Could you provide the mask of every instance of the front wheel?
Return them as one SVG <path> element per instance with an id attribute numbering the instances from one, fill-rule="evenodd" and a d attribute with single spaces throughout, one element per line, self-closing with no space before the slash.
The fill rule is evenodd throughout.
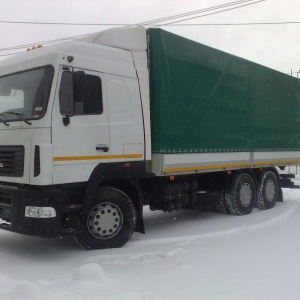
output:
<path id="1" fill-rule="evenodd" d="M 109 187 L 103 187 L 99 189 L 90 205 L 89 212 L 83 217 L 83 228 L 79 235 L 74 236 L 75 240 L 85 249 L 91 250 L 94 249 L 101 249 L 122 247 L 130 238 L 135 229 L 136 221 L 136 213 L 134 205 L 128 196 L 118 189 Z"/>

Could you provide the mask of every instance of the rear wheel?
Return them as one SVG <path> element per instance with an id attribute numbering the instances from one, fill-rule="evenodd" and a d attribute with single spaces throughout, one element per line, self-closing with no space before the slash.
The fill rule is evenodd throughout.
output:
<path id="1" fill-rule="evenodd" d="M 237 215 L 245 215 L 251 213 L 257 200 L 255 184 L 252 178 L 249 174 L 245 173 L 241 173 L 236 176 L 232 183 L 230 190 L 226 192 L 225 197 L 225 201 L 226 207 L 230 214 Z"/>
<path id="2" fill-rule="evenodd" d="M 122 247 L 130 238 L 135 228 L 136 222 L 136 213 L 134 205 L 128 196 L 118 189 L 109 187 L 102 187 L 97 192 L 91 204 L 88 212 L 83 219 L 83 227 L 81 233 L 73 237 L 84 249 L 101 249 Z"/>
<path id="3" fill-rule="evenodd" d="M 259 184 L 258 193 L 257 207 L 264 210 L 267 209 L 273 208 L 278 200 L 279 196 L 279 184 L 276 175 L 271 171 L 267 171 L 262 174 L 260 178 Z"/>

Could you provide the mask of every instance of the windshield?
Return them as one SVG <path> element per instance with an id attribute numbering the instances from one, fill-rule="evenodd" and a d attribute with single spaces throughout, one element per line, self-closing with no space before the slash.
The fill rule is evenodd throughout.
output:
<path id="1" fill-rule="evenodd" d="M 38 119 L 40 118 L 45 114 L 52 81 L 54 70 L 50 65 L 42 68 L 34 69 L 18 73 L 0 77 L 0 115 L 1 117 L 0 122 L 6 122 L 19 120 Z"/>

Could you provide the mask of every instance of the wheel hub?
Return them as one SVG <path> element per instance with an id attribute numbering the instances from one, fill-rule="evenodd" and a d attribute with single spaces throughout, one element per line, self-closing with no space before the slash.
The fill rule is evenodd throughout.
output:
<path id="1" fill-rule="evenodd" d="M 247 207 L 251 204 L 252 198 L 252 193 L 251 186 L 247 183 L 243 183 L 240 189 L 240 201 L 243 207 Z"/>
<path id="2" fill-rule="evenodd" d="M 276 193 L 276 189 L 275 184 L 273 180 L 268 180 L 265 185 L 265 194 L 266 200 L 270 202 L 273 201 L 274 198 Z"/>
<path id="3" fill-rule="evenodd" d="M 89 214 L 87 223 L 90 233 L 95 237 L 99 239 L 108 239 L 113 237 L 119 232 L 122 227 L 123 221 L 123 216 L 121 211 L 119 207 L 111 203 L 106 202 L 97 205 L 91 210 Z"/>

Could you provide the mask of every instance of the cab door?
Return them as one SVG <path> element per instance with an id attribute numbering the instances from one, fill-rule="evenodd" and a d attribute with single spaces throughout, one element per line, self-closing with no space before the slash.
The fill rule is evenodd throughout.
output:
<path id="1" fill-rule="evenodd" d="M 85 72 L 85 80 L 83 101 L 79 102 L 75 102 L 74 115 L 64 119 L 62 109 L 60 105 L 60 97 L 64 93 L 64 89 L 73 89 L 70 86 L 70 76 L 73 76 L 72 71 L 61 66 L 54 104 L 52 118 L 52 133 L 53 155 L 53 184 L 66 183 L 83 182 L 88 180 L 95 167 L 100 163 L 108 163 L 110 155 L 109 132 L 107 109 L 106 90 L 105 77 L 102 73 L 84 70 L 79 70 Z M 74 68 L 73 72 L 79 71 Z"/>

